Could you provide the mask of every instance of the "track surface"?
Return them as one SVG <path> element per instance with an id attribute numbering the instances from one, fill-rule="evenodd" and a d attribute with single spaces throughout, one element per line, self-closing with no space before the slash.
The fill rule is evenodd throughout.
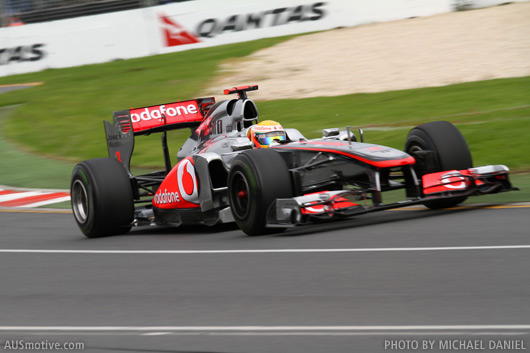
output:
<path id="1" fill-rule="evenodd" d="M 517 341 L 530 351 L 530 248 L 495 248 L 507 245 L 530 245 L 529 224 L 530 208 L 525 208 L 469 209 L 442 211 L 413 210 L 388 211 L 344 221 L 294 229 L 280 235 L 250 238 L 231 225 L 220 228 L 192 227 L 176 229 L 140 228 L 125 236 L 86 240 L 78 230 L 71 214 L 0 211 L 0 352 L 9 340 L 64 342 L 83 342 L 87 352 L 382 352 L 388 340 L 417 340 L 420 349 L 392 351 L 438 351 L 421 349 L 422 342 L 429 339 L 438 342 L 445 340 L 480 340 L 488 352 L 488 339 Z M 259 250 L 290 249 L 295 252 L 125 253 L 121 250 Z M 31 250 L 114 250 L 118 253 L 27 252 Z M 9 253 L 5 249 L 19 249 L 23 252 Z M 379 249 L 374 251 L 353 249 Z"/>

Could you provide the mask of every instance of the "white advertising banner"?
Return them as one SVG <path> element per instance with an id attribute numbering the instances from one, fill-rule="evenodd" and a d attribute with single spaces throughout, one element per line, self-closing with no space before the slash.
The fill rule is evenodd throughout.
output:
<path id="1" fill-rule="evenodd" d="M 0 76 L 39 71 L 50 68 L 61 68 L 133 58 L 272 37 L 380 22 L 431 15 L 451 11 L 453 7 L 453 0 L 379 0 L 375 1 L 347 0 L 316 1 L 312 0 L 246 0 L 196 0 L 185 2 L 92 16 L 13 27 L 0 28 Z"/>
<path id="2" fill-rule="evenodd" d="M 427 2 L 423 0 L 381 0 L 374 2 L 355 0 L 332 0 L 328 1 L 294 0 L 272 0 L 268 1 L 258 0 L 242 2 L 238 0 L 204 0 L 179 4 L 171 4 L 153 8 L 146 17 L 146 29 L 157 43 L 162 53 L 240 42 L 264 38 L 332 29 L 339 27 L 348 27 L 367 23 L 380 22 L 423 16 L 446 12 L 452 10 L 448 0 L 431 0 Z"/>
<path id="3" fill-rule="evenodd" d="M 145 24 L 142 10 L 134 10 L 115 13 L 12 27 L 0 28 L 0 76 L 31 72 L 51 68 L 60 68 L 105 62 L 117 59 L 128 58 L 158 54 L 157 48 L 148 46 L 149 41 L 148 34 L 145 30 Z"/>

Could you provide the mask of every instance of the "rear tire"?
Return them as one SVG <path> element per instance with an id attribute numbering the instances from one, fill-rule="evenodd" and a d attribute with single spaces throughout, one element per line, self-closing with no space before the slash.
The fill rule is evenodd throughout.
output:
<path id="1" fill-rule="evenodd" d="M 272 203 L 279 198 L 288 198 L 293 196 L 293 190 L 287 166 L 283 158 L 276 151 L 265 149 L 256 149 L 239 154 L 232 162 L 228 180 L 228 189 L 229 201 L 233 216 L 240 229 L 250 236 L 260 235 L 284 230 L 286 228 L 265 228 L 267 211 Z"/>
<path id="2" fill-rule="evenodd" d="M 134 203 L 132 186 L 128 175 L 123 165 L 114 158 L 100 158 L 84 161 L 76 165 L 73 171 L 70 190 L 72 210 L 77 224 L 86 237 L 93 238 L 127 233 L 130 229 L 134 216 Z"/>
<path id="3" fill-rule="evenodd" d="M 452 124 L 446 121 L 436 121 L 423 124 L 416 127 L 409 132 L 405 145 L 405 152 L 415 157 L 418 161 L 418 152 L 427 151 L 429 150 L 434 152 L 434 160 L 427 166 L 419 164 L 415 169 L 416 173 L 419 178 L 425 174 L 449 170 L 461 170 L 473 167 L 471 154 L 469 148 L 465 139 L 458 129 Z M 458 197 L 456 198 L 426 202 L 425 206 L 432 209 L 437 209 L 453 207 L 466 200 L 468 197 Z"/>

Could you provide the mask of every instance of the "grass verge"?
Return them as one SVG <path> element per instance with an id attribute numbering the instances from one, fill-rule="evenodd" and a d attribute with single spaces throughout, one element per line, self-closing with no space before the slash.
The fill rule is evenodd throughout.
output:
<path id="1" fill-rule="evenodd" d="M 282 42 L 294 36 L 289 36 L 242 43 L 129 60 L 122 60 L 106 63 L 72 68 L 48 70 L 40 72 L 0 78 L 0 85 L 5 84 L 32 82 L 45 82 L 41 85 L 23 90 L 13 91 L 0 95 L 0 107 L 21 104 L 5 123 L 5 134 L 11 142 L 32 152 L 48 156 L 59 157 L 73 162 L 107 155 L 102 119 L 112 120 L 112 111 L 179 100 L 195 98 L 198 93 L 206 87 L 206 82 L 215 75 L 221 62 L 228 59 L 245 57 L 255 51 Z M 133 162 L 136 166 L 159 166 L 164 165 L 160 148 L 159 135 L 138 139 L 136 151 Z M 190 134 L 188 129 L 171 134 L 176 146 Z"/>
<path id="2" fill-rule="evenodd" d="M 43 85 L 0 95 L 1 132 L 7 137 L 0 142 L 5 154 L 0 158 L 0 183 L 29 187 L 67 188 L 73 164 L 78 161 L 107 155 L 102 119 L 110 119 L 112 111 L 134 106 L 142 106 L 195 97 L 217 72 L 220 63 L 229 59 L 245 57 L 256 50 L 271 46 L 291 37 L 284 37 L 129 60 L 0 78 L 0 84 L 31 82 L 45 82 Z M 258 102 L 261 119 L 279 120 L 284 126 L 297 128 L 309 138 L 318 137 L 323 128 L 351 126 L 364 128 L 367 141 L 399 148 L 403 147 L 408 130 L 417 124 L 437 120 L 449 120 L 458 126 L 468 141 L 476 165 L 493 164 L 507 164 L 514 172 L 530 171 L 530 146 L 527 142 L 530 127 L 530 76 L 469 83 L 440 87 L 367 94 Z M 135 167 L 163 167 L 159 135 L 150 136 L 137 138 L 132 162 Z M 170 134 L 170 148 L 175 152 L 189 134 L 189 129 Z M 510 196 L 519 193 L 507 193 L 511 201 L 517 201 Z M 32 153 L 53 158 L 35 157 Z M 517 185 L 519 176 L 514 176 L 514 184 Z M 237 85 L 250 82 L 233 82 Z"/>
<path id="3" fill-rule="evenodd" d="M 16 148 L 4 138 L 1 133 L 4 129 L 5 121 L 8 115 L 12 113 L 15 107 L 4 107 L 0 109 L 0 149 L 2 152 L 0 158 L 0 184 L 18 187 L 65 189 L 69 188 L 69 181 L 73 167 L 73 163 L 42 157 Z"/>
<path id="4" fill-rule="evenodd" d="M 0 108 L 0 148 L 3 152 L 0 159 L 0 185 L 7 185 L 18 187 L 69 189 L 70 178 L 74 163 L 51 159 L 19 150 L 5 139 L 2 134 L 2 127 L 6 117 L 14 110 L 14 107 L 8 108 Z M 512 184 L 520 189 L 520 191 L 475 197 L 469 198 L 465 203 L 484 203 L 515 202 L 525 202 L 530 201 L 530 174 L 515 174 L 511 176 Z M 51 208 L 70 208 L 69 201 L 57 204 L 44 206 Z M 402 200 L 404 196 L 400 192 L 399 195 L 391 195 L 389 199 L 385 198 L 385 202 L 389 202 Z M 140 173 L 146 170 L 134 169 L 132 173 Z"/>
<path id="5" fill-rule="evenodd" d="M 318 137 L 323 128 L 351 126 L 365 128 L 367 141 L 402 149 L 408 131 L 415 125 L 434 120 L 447 120 L 456 124 L 467 139 L 474 158 L 475 165 L 494 164 L 505 164 L 515 171 L 530 171 L 530 146 L 527 142 L 530 129 L 530 77 L 468 83 L 441 87 L 368 94 L 358 94 L 345 96 L 269 101 L 258 103 L 261 118 L 279 120 L 284 126 L 297 128 L 309 138 Z M 153 93 L 154 88 L 144 95 L 142 89 L 129 87 L 124 90 L 129 97 L 125 99 L 119 86 L 138 86 L 143 80 L 134 73 L 132 78 L 124 79 L 118 75 L 107 78 L 112 81 L 105 90 L 96 79 L 88 80 L 79 76 L 61 84 L 50 78 L 51 83 L 21 91 L 14 91 L 0 96 L 0 105 L 7 103 L 24 102 L 8 120 L 5 129 L 7 138 L 29 151 L 73 161 L 88 159 L 107 155 L 102 119 L 110 119 L 111 111 L 132 105 L 147 105 L 175 100 L 176 96 L 189 99 L 193 94 L 170 94 L 171 80 L 161 81 L 160 97 Z M 159 135 L 155 135 L 137 138 L 132 162 L 134 166 L 163 166 Z M 189 129 L 170 134 L 170 148 L 175 151 L 189 135 Z M 87 87 L 83 89 L 91 92 L 79 93 L 75 82 L 83 82 Z M 92 76 L 105 76 L 106 71 L 97 65 L 91 68 L 101 72 Z M 200 85 L 196 83 L 190 91 L 195 92 Z M 116 70 L 123 74 L 123 66 Z"/>

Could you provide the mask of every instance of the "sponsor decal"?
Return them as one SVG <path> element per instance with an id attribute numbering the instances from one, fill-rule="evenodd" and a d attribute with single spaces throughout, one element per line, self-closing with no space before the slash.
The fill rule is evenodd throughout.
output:
<path id="1" fill-rule="evenodd" d="M 252 128 L 253 131 L 258 133 L 261 132 L 284 131 L 281 125 L 254 125 Z"/>
<path id="2" fill-rule="evenodd" d="M 0 48 L 0 65 L 6 65 L 14 63 L 32 62 L 40 60 L 45 57 L 45 53 L 43 49 L 44 44 L 32 44 L 34 45 L 20 46 L 9 48 Z"/>
<path id="3" fill-rule="evenodd" d="M 172 103 L 172 104 L 149 107 L 131 110 L 131 121 L 134 123 L 142 121 L 148 121 L 154 119 L 161 119 L 169 117 L 184 116 L 198 113 L 198 108 L 196 104 L 189 103 L 191 104 Z"/>
<path id="4" fill-rule="evenodd" d="M 208 135 L 212 133 L 212 129 L 210 125 L 211 122 L 214 115 L 211 115 L 203 121 L 195 131 L 195 133 L 196 133 L 203 137 Z"/>
<path id="5" fill-rule="evenodd" d="M 277 26 L 308 21 L 316 21 L 322 19 L 326 14 L 324 8 L 326 2 L 316 2 L 318 3 L 288 7 L 277 8 L 259 12 L 242 14 L 235 14 L 223 19 L 215 18 L 206 19 L 198 24 L 196 32 L 199 37 L 212 38 L 218 35 L 228 32 L 237 32 L 246 30 Z"/>
<path id="6" fill-rule="evenodd" d="M 196 101 L 192 100 L 190 101 L 186 101 L 166 104 L 142 108 L 131 109 L 130 112 L 131 121 L 133 125 L 133 130 L 136 132 L 170 124 L 197 122 L 202 121 L 203 117 L 200 112 Z"/>
<path id="7" fill-rule="evenodd" d="M 177 178 L 179 190 L 181 191 L 181 195 L 184 200 L 193 203 L 198 204 L 199 200 L 198 196 L 198 192 L 197 181 L 194 167 L 192 163 L 189 159 L 184 159 L 179 165 L 177 171 Z"/>
<path id="8" fill-rule="evenodd" d="M 188 44 L 192 44 L 200 42 L 200 41 L 196 36 L 189 32 L 180 25 L 177 22 L 162 14 L 159 14 L 159 18 L 161 22 L 162 26 L 163 35 L 165 40 L 165 46 L 168 47 L 183 45 Z"/>
<path id="9" fill-rule="evenodd" d="M 442 175 L 441 179 L 441 183 L 444 184 L 443 186 L 450 189 L 465 189 L 467 185 L 466 184 L 465 180 L 466 180 L 462 175 L 462 174 L 457 171 L 453 171 L 446 174 Z"/>
<path id="10" fill-rule="evenodd" d="M 467 189 L 471 185 L 471 181 L 465 176 L 469 175 L 469 170 L 453 170 L 451 171 L 440 172 L 428 174 L 422 176 L 422 182 L 425 194 L 430 194 L 448 192 L 452 190 L 458 191 L 462 191 Z"/>
<path id="11" fill-rule="evenodd" d="M 380 160 L 378 161 L 387 160 L 393 160 L 397 158 L 402 158 L 407 155 L 399 150 L 387 147 L 375 145 L 376 146 L 370 146 L 355 150 L 356 154 L 370 160 Z"/>
<path id="12" fill-rule="evenodd" d="M 165 188 L 163 192 L 160 191 L 156 193 L 154 199 L 154 203 L 159 205 L 176 203 L 181 202 L 179 195 L 177 191 L 173 191 L 167 192 L 169 191 Z"/>
<path id="13" fill-rule="evenodd" d="M 325 7 L 327 2 L 316 2 L 302 5 L 287 7 L 280 7 L 258 12 L 233 14 L 223 18 L 209 18 L 201 21 L 195 26 L 195 33 L 188 30 L 171 18 L 163 14 L 159 14 L 159 19 L 161 26 L 162 33 L 166 47 L 193 44 L 201 42 L 201 38 L 211 39 L 223 34 L 270 27 L 321 20 L 325 17 L 327 13 Z"/>
<path id="14" fill-rule="evenodd" d="M 337 140 L 335 141 L 312 141 L 304 142 L 304 144 L 314 145 L 333 146 L 343 146 L 348 145 L 348 142 Z"/>
<path id="15" fill-rule="evenodd" d="M 197 179 L 193 163 L 191 158 L 186 158 L 177 164 L 167 176 L 163 183 L 155 194 L 153 200 L 153 204 L 157 207 L 168 209 L 177 208 L 194 208 L 199 207 L 199 200 Z"/>
<path id="16" fill-rule="evenodd" d="M 313 201 L 309 202 L 309 205 L 302 207 L 301 210 L 302 214 L 327 214 L 331 217 L 335 211 L 345 208 L 356 206 L 359 204 L 354 203 L 343 197 L 338 196 L 334 194 L 329 200 L 329 204 L 317 204 L 326 199 L 327 195 L 326 191 L 323 192 L 313 193 L 304 196 L 315 195 L 321 195 L 322 199 L 318 201 Z"/>

